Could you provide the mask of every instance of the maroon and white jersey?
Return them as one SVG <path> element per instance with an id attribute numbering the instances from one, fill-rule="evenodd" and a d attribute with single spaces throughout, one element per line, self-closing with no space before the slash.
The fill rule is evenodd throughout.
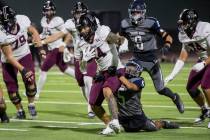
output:
<path id="1" fill-rule="evenodd" d="M 2 28 L 1 27 L 0 36 L 0 44 L 11 44 L 13 52 L 13 56 L 18 60 L 29 54 L 30 52 L 29 46 L 27 41 L 28 37 L 28 28 L 31 24 L 31 22 L 29 18 L 27 16 L 23 15 L 16 15 L 17 29 L 18 29 L 16 34 L 9 33 L 7 32 Z M 2 52 L 1 60 L 4 64 L 7 61 L 6 58 Z"/>
<path id="2" fill-rule="evenodd" d="M 207 58 L 208 58 L 207 49 L 210 49 L 210 23 L 199 21 L 196 27 L 195 33 L 194 33 L 192 38 L 190 38 L 183 32 L 179 32 L 179 39 L 182 44 L 183 44 L 182 49 L 184 49 L 188 52 L 194 51 L 192 52 L 194 52 L 198 55 L 199 59 L 204 60 Z"/>
<path id="3" fill-rule="evenodd" d="M 106 40 L 111 30 L 110 29 L 108 26 L 100 25 L 102 26 L 98 26 L 97 30 L 96 30 L 93 43 L 91 44 L 88 43 L 83 40 L 80 43 L 79 41 L 79 46 L 81 50 L 85 49 L 90 46 L 93 50 L 94 48 L 96 52 L 96 55 L 95 56 L 99 71 L 103 71 L 107 70 L 109 66 L 117 66 L 118 69 L 124 67 L 121 62 L 118 56 L 117 51 L 115 46 L 114 45 L 116 44 L 108 44 L 108 42 Z"/>
<path id="4" fill-rule="evenodd" d="M 43 29 L 42 34 L 41 32 L 41 37 L 39 37 L 43 39 L 53 34 L 57 33 L 61 31 L 65 32 L 66 28 L 65 30 L 64 20 L 60 17 L 56 16 L 52 18 L 49 22 L 48 24 L 47 19 L 45 16 L 41 19 L 41 25 Z M 48 44 L 48 49 L 50 50 L 54 50 L 52 49 L 59 48 L 62 44 L 63 46 L 63 40 L 61 39 L 63 38 L 59 39 L 53 42 Z"/>

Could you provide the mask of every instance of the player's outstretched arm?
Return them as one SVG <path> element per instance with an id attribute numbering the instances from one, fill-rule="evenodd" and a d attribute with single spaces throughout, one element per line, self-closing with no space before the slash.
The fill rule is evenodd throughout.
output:
<path id="1" fill-rule="evenodd" d="M 35 46 L 40 47 L 42 46 L 41 41 L 39 34 L 37 30 L 34 26 L 33 27 L 32 25 L 28 27 L 28 32 L 32 34 L 33 42 L 35 42 Z"/>
<path id="2" fill-rule="evenodd" d="M 126 88 L 128 88 L 130 90 L 137 91 L 141 90 L 140 89 L 136 84 L 132 83 L 129 81 L 123 76 L 122 76 L 120 77 L 119 78 L 119 79 L 124 86 L 125 84 Z"/>
<path id="3" fill-rule="evenodd" d="M 183 48 L 180 54 L 179 58 L 176 63 L 171 73 L 166 77 L 164 83 L 165 81 L 165 85 L 167 85 L 168 82 L 172 81 L 175 77 L 182 69 L 184 65 L 184 63 L 188 57 L 188 54 L 186 50 L 184 49 Z"/>

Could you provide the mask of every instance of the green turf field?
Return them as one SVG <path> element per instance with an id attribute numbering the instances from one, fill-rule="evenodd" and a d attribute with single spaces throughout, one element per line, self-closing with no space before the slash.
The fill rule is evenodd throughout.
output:
<path id="1" fill-rule="evenodd" d="M 113 139 L 118 140 L 188 140 L 210 140 L 210 129 L 207 129 L 207 121 L 200 125 L 193 125 L 194 118 L 200 114 L 199 110 L 186 91 L 185 86 L 189 70 L 190 70 L 191 64 L 187 64 L 182 72 L 177 76 L 175 80 L 167 86 L 180 94 L 184 102 L 186 111 L 183 115 L 179 113 L 172 102 L 167 98 L 159 95 L 155 93 L 153 85 L 148 75 L 144 73 L 143 76 L 146 81 L 146 86 L 142 94 L 142 101 L 143 107 L 147 115 L 153 119 L 164 119 L 176 121 L 181 125 L 182 129 L 172 130 L 161 130 L 157 132 L 122 133 L 118 135 L 106 136 L 97 135 L 105 126 L 97 119 L 87 119 L 87 108 L 86 103 L 75 80 L 62 74 L 57 69 L 49 71 L 47 82 L 41 95 L 40 99 L 37 103 L 38 116 L 37 120 L 23 120 L 23 121 L 11 119 L 9 124 L 0 124 L 0 140 L 100 140 L 106 139 L 111 140 Z M 8 101 L 8 97 L 6 92 L 4 89 L 8 107 L 7 112 L 11 118 L 15 115 L 15 107 Z M 168 75 L 173 67 L 173 64 L 162 64 L 162 68 L 164 75 Z M 23 85 L 20 81 L 20 92 L 23 99 L 24 107 L 27 113 L 27 99 L 22 95 L 23 89 Z M 1 75 L 1 85 L 5 88 Z M 104 102 L 106 107 L 107 108 L 106 102 Z"/>

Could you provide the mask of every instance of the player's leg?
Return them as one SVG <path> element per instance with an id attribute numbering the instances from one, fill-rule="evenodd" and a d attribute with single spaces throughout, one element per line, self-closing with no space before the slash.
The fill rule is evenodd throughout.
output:
<path id="1" fill-rule="evenodd" d="M 84 76 L 85 92 L 86 90 L 85 95 L 88 102 L 89 102 L 90 91 L 92 86 L 93 80 L 93 78 L 96 74 L 97 69 L 97 65 L 94 59 L 91 60 L 91 61 L 87 63 L 87 66 L 86 71 L 87 71 L 85 75 Z M 92 110 L 90 104 L 88 104 L 88 116 L 89 118 L 93 118 L 95 115 Z"/>
<path id="2" fill-rule="evenodd" d="M 6 112 L 6 104 L 3 97 L 3 91 L 1 87 L 0 88 L 0 118 L 2 123 L 8 123 L 9 121 L 9 119 Z"/>
<path id="3" fill-rule="evenodd" d="M 180 113 L 183 113 L 184 111 L 184 107 L 183 102 L 182 102 L 180 97 L 177 93 L 173 93 L 169 88 L 165 87 L 164 86 L 164 82 L 162 73 L 159 63 L 157 62 L 149 71 L 149 73 L 153 81 L 153 83 L 155 87 L 157 92 L 161 95 L 163 95 L 170 98 L 176 105 L 178 110 L 179 110 Z"/>
<path id="4" fill-rule="evenodd" d="M 34 80 L 33 78 L 30 82 L 25 79 L 22 76 L 25 87 L 26 93 L 28 100 L 28 108 L 30 116 L 31 119 L 35 119 L 37 115 L 37 113 L 35 107 L 34 99 L 37 91 L 35 80 L 35 74 L 34 63 L 32 59 L 32 55 L 30 54 L 24 57 L 20 60 L 19 61 L 25 68 L 33 72 L 34 76 L 33 74 Z"/>
<path id="5" fill-rule="evenodd" d="M 189 75 L 186 89 L 187 89 L 188 92 L 191 97 L 197 104 L 201 109 L 201 115 L 199 115 L 199 117 L 195 119 L 195 123 L 200 123 L 204 121 L 207 115 L 206 115 L 208 111 L 207 108 L 206 104 L 205 103 L 205 99 L 203 94 L 200 89 L 197 88 L 199 87 L 201 83 L 201 79 L 203 76 L 205 72 L 205 69 L 201 70 L 200 72 L 196 72 L 192 70 Z"/>
<path id="6" fill-rule="evenodd" d="M 206 114 L 208 118 L 209 116 L 209 120 L 210 118 L 210 77 L 209 79 L 210 75 L 210 66 L 207 66 L 204 74 L 201 81 L 201 86 L 204 92 L 205 97 L 207 102 L 208 108 L 207 107 L 208 111 Z M 208 128 L 210 128 L 210 120 L 209 121 Z"/>
<path id="7" fill-rule="evenodd" d="M 21 103 L 21 98 L 18 92 L 18 87 L 17 74 L 18 70 L 14 68 L 11 64 L 7 63 L 2 63 L 2 67 L 3 77 L 5 84 L 6 85 L 9 96 L 9 97 L 11 101 L 15 106 L 17 111 L 17 115 L 16 118 L 20 119 L 24 119 L 26 118 L 25 113 L 25 112 Z"/>
<path id="8" fill-rule="evenodd" d="M 37 84 L 37 88 L 36 99 L 38 99 L 43 88 L 47 78 L 47 73 L 52 66 L 56 64 L 57 49 L 56 51 L 55 49 L 53 50 L 48 52 L 48 53 L 45 60 L 44 61 L 41 67 L 41 72 L 40 70 L 39 78 Z"/>

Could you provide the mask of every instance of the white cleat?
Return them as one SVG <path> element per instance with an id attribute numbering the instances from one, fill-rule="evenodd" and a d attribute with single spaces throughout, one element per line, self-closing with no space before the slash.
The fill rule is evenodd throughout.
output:
<path id="1" fill-rule="evenodd" d="M 39 94 L 36 94 L 34 99 L 37 101 L 39 100 Z"/>
<path id="2" fill-rule="evenodd" d="M 98 134 L 103 135 L 108 135 L 106 136 L 111 135 L 114 133 L 114 130 L 109 127 L 109 125 Z"/>
<path id="3" fill-rule="evenodd" d="M 114 130 L 114 132 L 118 134 L 119 133 L 121 132 L 121 128 L 119 122 L 119 120 L 118 119 L 114 119 L 109 122 L 109 127 Z"/>
<path id="4" fill-rule="evenodd" d="M 22 94 L 23 95 L 26 97 L 27 97 L 25 90 Z"/>
<path id="5" fill-rule="evenodd" d="M 210 129 L 210 120 L 208 124 L 208 129 Z"/>

